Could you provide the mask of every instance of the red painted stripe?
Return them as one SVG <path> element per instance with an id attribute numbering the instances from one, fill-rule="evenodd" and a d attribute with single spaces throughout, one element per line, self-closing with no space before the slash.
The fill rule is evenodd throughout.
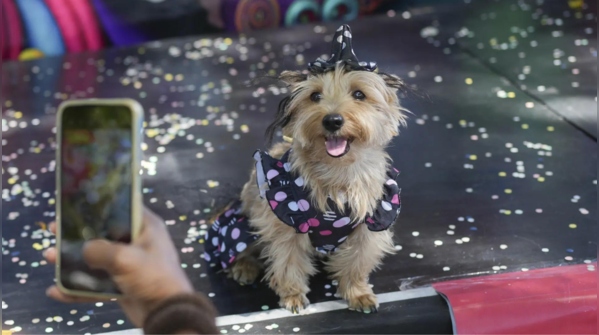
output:
<path id="1" fill-rule="evenodd" d="M 496 275 L 434 284 L 433 287 L 448 298 L 454 315 L 455 325 L 458 334 L 597 334 L 597 262 L 587 265 L 578 265 Z"/>

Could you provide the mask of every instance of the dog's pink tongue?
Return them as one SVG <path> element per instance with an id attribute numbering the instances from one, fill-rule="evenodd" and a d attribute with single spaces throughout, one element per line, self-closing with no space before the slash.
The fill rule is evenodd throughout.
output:
<path id="1" fill-rule="evenodd" d="M 336 157 L 344 154 L 346 150 L 347 144 L 347 139 L 343 138 L 328 138 L 325 143 L 327 152 L 332 156 Z"/>

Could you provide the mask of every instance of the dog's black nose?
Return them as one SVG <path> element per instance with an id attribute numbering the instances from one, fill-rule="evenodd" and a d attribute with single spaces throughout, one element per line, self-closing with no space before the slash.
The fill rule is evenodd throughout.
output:
<path id="1" fill-rule="evenodd" d="M 323 125 L 325 129 L 331 132 L 334 132 L 340 130 L 344 123 L 344 120 L 342 116 L 338 114 L 329 114 L 323 118 Z"/>

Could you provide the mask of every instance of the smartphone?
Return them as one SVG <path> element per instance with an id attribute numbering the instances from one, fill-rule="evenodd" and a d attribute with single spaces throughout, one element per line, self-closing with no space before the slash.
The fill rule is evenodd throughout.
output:
<path id="1" fill-rule="evenodd" d="M 57 245 L 56 282 L 60 290 L 70 295 L 102 298 L 119 296 L 119 290 L 106 272 L 90 268 L 85 262 L 83 256 L 83 247 L 86 242 L 93 239 L 103 239 L 123 243 L 130 243 L 137 238 L 141 227 L 142 207 L 140 165 L 143 130 L 143 109 L 138 102 L 128 99 L 94 99 L 90 100 L 72 100 L 60 105 L 57 117 L 57 156 L 56 160 L 57 200 Z"/>

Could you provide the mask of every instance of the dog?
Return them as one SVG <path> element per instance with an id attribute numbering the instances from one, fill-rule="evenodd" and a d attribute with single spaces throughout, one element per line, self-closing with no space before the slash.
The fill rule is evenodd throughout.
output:
<path id="1" fill-rule="evenodd" d="M 317 60 L 320 64 L 311 63 L 309 71 L 285 71 L 277 78 L 290 87 L 290 95 L 281 101 L 275 119 L 266 131 L 267 139 L 271 140 L 280 128 L 284 137 L 293 139 L 291 143 L 284 142 L 275 144 L 267 153 L 255 155 L 258 162 L 241 193 L 239 208 L 216 221 L 212 235 L 220 234 L 229 219 L 232 225 L 247 219 L 255 244 L 242 243 L 241 252 L 228 254 L 225 258 L 231 260 L 226 272 L 239 283 L 248 284 L 255 282 L 264 270 L 264 279 L 280 298 L 280 306 L 297 314 L 308 306 L 309 278 L 316 273 L 315 260 L 321 259 L 332 279 L 338 282 L 338 294 L 346 300 L 351 310 L 376 312 L 380 305 L 368 282 L 370 274 L 381 265 L 383 257 L 394 252 L 393 234 L 389 227 L 395 220 L 400 208 L 397 185 L 389 175 L 391 160 L 385 149 L 406 122 L 406 111 L 401 106 L 396 92 L 406 85 L 399 77 L 378 72 L 358 62 L 353 53 L 345 61 L 334 51 L 330 61 Z M 290 195 L 305 189 L 310 198 L 306 201 L 285 203 L 297 214 L 305 210 L 323 213 L 319 222 L 313 218 L 291 229 L 289 220 L 279 210 L 285 201 L 281 192 L 271 197 L 265 196 L 265 188 L 287 187 L 294 181 L 272 178 L 266 166 L 270 163 L 283 175 L 287 169 L 291 176 L 301 176 L 301 187 L 293 190 Z M 336 245 L 314 247 L 314 238 L 328 238 L 334 228 L 324 228 L 326 219 L 344 217 L 332 226 L 348 229 Z M 384 226 L 376 229 L 372 216 L 377 212 L 391 213 Z M 351 31 L 345 24 L 337 32 L 344 44 L 351 42 Z M 227 247 L 215 240 L 216 256 L 226 252 Z M 388 195 L 385 188 L 390 186 L 394 188 Z M 298 215 L 290 220 L 299 222 Z M 322 229 L 320 235 L 312 230 Z M 389 201 L 380 200 L 389 195 Z M 336 215 L 330 210 L 336 206 Z"/>

